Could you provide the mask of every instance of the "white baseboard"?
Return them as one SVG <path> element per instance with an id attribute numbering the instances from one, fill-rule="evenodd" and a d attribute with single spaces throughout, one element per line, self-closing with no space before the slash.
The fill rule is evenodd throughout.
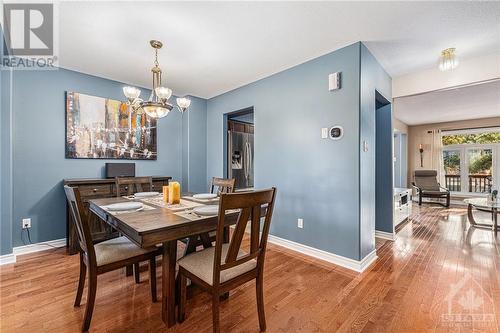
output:
<path id="1" fill-rule="evenodd" d="M 16 257 L 12 252 L 11 254 L 1 255 L 0 258 L 0 266 L 2 265 L 14 263 L 16 262 Z"/>
<path id="2" fill-rule="evenodd" d="M 0 256 L 0 265 L 15 263 L 18 255 L 22 255 L 46 250 L 56 248 L 62 247 L 66 246 L 66 238 L 59 239 L 43 242 L 22 246 L 14 247 L 12 253 L 10 254 Z"/>
<path id="3" fill-rule="evenodd" d="M 326 261 L 357 272 L 363 272 L 367 268 L 377 259 L 376 250 L 374 250 L 363 259 L 360 261 L 355 260 L 338 255 L 295 242 L 271 235 L 269 235 L 269 242 L 303 254 L 322 260 Z"/>
<path id="4" fill-rule="evenodd" d="M 389 240 L 393 241 L 395 238 L 395 234 L 393 233 L 386 232 L 377 230 L 375 230 L 375 237 Z"/>
<path id="5" fill-rule="evenodd" d="M 66 246 L 66 238 L 62 238 L 62 239 L 53 240 L 49 241 L 32 244 L 16 247 L 13 248 L 13 254 L 17 256 L 17 255 L 21 255 L 31 253 L 42 251 L 54 248 L 62 247 Z"/>

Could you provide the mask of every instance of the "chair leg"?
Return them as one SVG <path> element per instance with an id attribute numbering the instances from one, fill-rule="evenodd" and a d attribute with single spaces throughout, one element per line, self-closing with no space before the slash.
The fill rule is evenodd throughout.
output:
<path id="1" fill-rule="evenodd" d="M 135 263 L 133 267 L 134 267 L 134 273 L 135 283 L 139 284 L 140 282 L 140 276 L 139 263 Z"/>
<path id="2" fill-rule="evenodd" d="M 179 274 L 179 279 L 180 283 L 179 290 L 179 299 L 178 318 L 179 322 L 183 322 L 185 319 L 185 310 L 187 298 L 187 279 L 185 275 L 181 274 Z"/>
<path id="3" fill-rule="evenodd" d="M 419 193 L 419 200 L 418 203 L 420 207 L 422 204 L 422 195 L 423 194 Z"/>
<path id="4" fill-rule="evenodd" d="M 220 332 L 219 313 L 219 299 L 220 295 L 218 293 L 214 293 L 212 296 L 212 307 L 213 327 L 213 333 L 218 333 Z"/>
<path id="5" fill-rule="evenodd" d="M 133 272 L 133 266 L 131 265 L 127 266 L 126 267 L 126 276 L 132 276 Z"/>
<path id="6" fill-rule="evenodd" d="M 259 274 L 256 280 L 256 293 L 257 305 L 258 315 L 260 330 L 262 332 L 266 330 L 265 308 L 264 307 L 263 285 L 263 275 Z"/>
<path id="7" fill-rule="evenodd" d="M 151 258 L 149 264 L 150 284 L 152 303 L 157 302 L 157 297 L 156 278 L 156 257 L 152 257 L 154 258 Z"/>
<path id="8" fill-rule="evenodd" d="M 448 193 L 446 199 L 446 207 L 449 207 L 450 205 L 450 193 Z"/>
<path id="9" fill-rule="evenodd" d="M 83 254 L 84 253 L 80 252 L 80 271 L 78 287 L 75 301 L 74 306 L 76 307 L 80 306 L 82 296 L 84 288 L 86 276 L 86 265 L 84 262 L 83 258 Z"/>
<path id="10" fill-rule="evenodd" d="M 89 277 L 88 292 L 86 308 L 84 317 L 84 321 L 82 327 L 82 331 L 85 332 L 89 329 L 92 317 L 95 301 L 97 285 L 97 273 L 94 268 L 89 268 Z"/>

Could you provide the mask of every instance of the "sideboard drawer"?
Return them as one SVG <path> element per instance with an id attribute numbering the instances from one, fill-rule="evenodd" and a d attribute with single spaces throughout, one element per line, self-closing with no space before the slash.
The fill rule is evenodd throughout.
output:
<path id="1" fill-rule="evenodd" d="M 78 188 L 80 192 L 82 198 L 87 197 L 96 197 L 103 196 L 108 197 L 112 195 L 112 185 L 104 184 L 95 184 L 93 185 L 82 185 L 78 186 Z"/>

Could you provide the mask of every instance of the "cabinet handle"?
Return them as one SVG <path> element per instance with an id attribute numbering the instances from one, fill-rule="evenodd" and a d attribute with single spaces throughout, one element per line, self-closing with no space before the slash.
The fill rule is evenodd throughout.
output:
<path id="1" fill-rule="evenodd" d="M 97 192 L 97 189 L 95 188 L 94 187 L 93 192 Z"/>

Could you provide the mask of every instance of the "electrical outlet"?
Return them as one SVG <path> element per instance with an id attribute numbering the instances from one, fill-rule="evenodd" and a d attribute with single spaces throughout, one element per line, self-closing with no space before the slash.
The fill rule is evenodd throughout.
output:
<path id="1" fill-rule="evenodd" d="M 24 229 L 31 228 L 31 218 L 26 218 L 22 220 L 22 228 Z"/>
<path id="2" fill-rule="evenodd" d="M 297 221 L 297 227 L 302 229 L 303 227 L 303 219 L 301 218 L 300 217 Z"/>

